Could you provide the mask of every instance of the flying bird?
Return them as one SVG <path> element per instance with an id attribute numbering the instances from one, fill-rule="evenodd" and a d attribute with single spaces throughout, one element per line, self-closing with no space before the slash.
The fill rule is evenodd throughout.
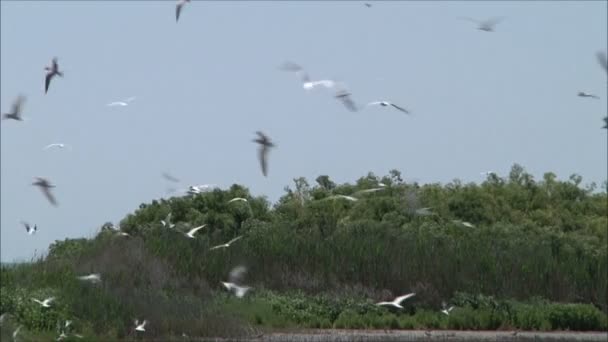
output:
<path id="1" fill-rule="evenodd" d="M 299 65 L 295 63 L 291 62 L 285 62 L 279 69 L 286 71 L 295 72 L 297 76 L 301 79 L 302 87 L 306 90 L 311 90 L 319 86 L 322 86 L 326 88 L 332 88 L 337 84 L 332 80 L 324 80 L 312 81 L 309 76 L 307 72 Z"/>
<path id="2" fill-rule="evenodd" d="M 359 111 L 358 110 L 357 106 L 355 103 L 352 99 L 351 94 L 342 83 L 341 85 L 336 85 L 337 90 L 335 94 L 335 98 L 342 102 L 347 109 L 353 112 Z"/>
<path id="3" fill-rule="evenodd" d="M 239 201 L 248 202 L 247 199 L 239 197 L 236 197 L 228 201 L 228 203 L 233 203 L 231 202 Z"/>
<path id="4" fill-rule="evenodd" d="M 83 276 L 78 276 L 77 278 L 80 280 L 84 281 L 88 281 L 92 283 L 97 283 L 101 282 L 101 278 L 100 274 L 96 273 L 92 273 L 94 274 L 91 274 Z M 66 320 L 66 327 L 69 325 Z"/>
<path id="5" fill-rule="evenodd" d="M 402 309 L 401 302 L 411 297 L 415 296 L 415 293 L 411 293 L 406 295 L 400 296 L 396 298 L 393 301 L 389 302 L 385 302 L 387 301 L 376 303 L 376 305 L 381 306 L 393 306 L 397 308 Z"/>
<path id="6" fill-rule="evenodd" d="M 61 77 L 63 77 L 63 73 L 59 71 L 57 60 L 57 56 L 52 59 L 52 63 L 50 67 L 48 66 L 45 67 L 45 71 L 46 69 L 47 71 L 45 78 L 45 95 L 48 91 L 48 89 L 51 81 L 53 77 L 57 75 Z"/>
<path id="7" fill-rule="evenodd" d="M 466 227 L 470 228 L 474 228 L 475 226 L 472 224 L 468 222 L 459 220 L 453 220 L 454 223 L 460 224 Z"/>
<path id="8" fill-rule="evenodd" d="M 444 308 L 441 312 L 445 314 L 445 315 L 449 315 L 450 311 L 454 309 L 454 306 L 452 306 L 446 309 Z"/>
<path id="9" fill-rule="evenodd" d="M 374 188 L 361 190 L 354 193 L 353 196 L 355 196 L 367 193 L 375 192 L 383 190 L 385 190 L 385 187 L 377 187 L 379 188 Z"/>
<path id="10" fill-rule="evenodd" d="M 35 234 L 37 231 L 37 225 L 34 225 L 32 228 L 30 224 L 24 221 L 21 221 L 21 222 L 24 226 L 26 230 L 26 232 L 30 235 Z"/>
<path id="11" fill-rule="evenodd" d="M 356 201 L 358 201 L 358 199 L 351 196 L 341 195 L 333 195 L 326 198 L 327 199 L 344 199 L 355 202 Z"/>
<path id="12" fill-rule="evenodd" d="M 262 172 L 265 177 L 267 176 L 267 159 L 268 153 L 271 148 L 275 147 L 275 144 L 271 142 L 270 138 L 260 131 L 256 131 L 259 138 L 252 140 L 260 145 L 258 153 L 258 157 L 261 165 Z"/>
<path id="13" fill-rule="evenodd" d="M 9 119 L 15 120 L 18 121 L 23 121 L 23 119 L 21 116 L 21 109 L 25 100 L 25 96 L 21 95 L 19 95 L 12 105 L 11 112 L 3 114 L 2 119 L 2 120 Z"/>
<path id="14" fill-rule="evenodd" d="M 54 297 L 51 297 L 47 298 L 43 301 L 41 301 L 35 298 L 31 298 L 32 300 L 36 302 L 42 306 L 47 308 L 50 307 L 50 303 L 55 299 Z"/>
<path id="15" fill-rule="evenodd" d="M 179 182 L 179 179 L 176 178 L 169 174 L 170 173 L 165 172 L 163 173 L 162 174 L 163 178 L 164 178 L 169 181 L 177 183 Z"/>
<path id="16" fill-rule="evenodd" d="M 228 291 L 234 291 L 235 295 L 239 298 L 241 298 L 252 288 L 245 286 L 240 286 L 233 283 L 227 282 L 221 282 Z"/>
<path id="17" fill-rule="evenodd" d="M 131 97 L 123 101 L 118 101 L 112 102 L 107 104 L 107 106 L 111 107 L 118 106 L 128 106 L 130 102 L 134 100 L 135 98 L 136 97 Z"/>
<path id="18" fill-rule="evenodd" d="M 178 22 L 182 9 L 182 8 L 186 3 L 190 3 L 191 0 L 180 0 L 177 2 L 176 9 L 176 23 Z"/>
<path id="19" fill-rule="evenodd" d="M 40 177 L 35 177 L 36 181 L 31 184 L 37 186 L 38 186 L 43 193 L 51 204 L 57 207 L 57 203 L 55 199 L 50 190 L 50 189 L 55 187 L 55 186 L 51 184 L 48 180 Z"/>
<path id="20" fill-rule="evenodd" d="M 171 223 L 171 219 L 172 213 L 170 212 L 165 219 L 160 221 L 164 228 L 165 227 L 172 228 L 176 225 Z"/>
<path id="21" fill-rule="evenodd" d="M 218 245 L 211 248 L 208 250 L 212 250 L 222 248 L 227 248 L 231 246 L 231 244 L 238 240 L 242 238 L 243 237 L 242 235 L 235 238 L 224 244 Z"/>
<path id="22" fill-rule="evenodd" d="M 188 232 L 183 234 L 186 236 L 186 237 L 194 239 L 194 234 L 199 230 L 205 227 L 206 226 L 205 224 L 200 226 L 199 226 L 192 229 Z"/>
<path id="23" fill-rule="evenodd" d="M 596 53 L 596 57 L 598 62 L 603 69 L 608 73 L 608 60 L 605 52 L 601 51 L 599 51 Z"/>
<path id="24" fill-rule="evenodd" d="M 497 17 L 482 21 L 478 20 L 468 17 L 460 17 L 460 19 L 462 19 L 474 22 L 478 24 L 478 25 L 477 29 L 480 30 L 488 32 L 492 32 L 494 31 L 494 27 L 504 19 L 503 17 Z"/>
<path id="25" fill-rule="evenodd" d="M 145 332 L 145 325 L 147 324 L 147 320 L 144 320 L 140 325 L 139 320 L 136 319 L 135 322 L 136 327 L 135 328 L 136 331 Z"/>
<path id="26" fill-rule="evenodd" d="M 600 98 L 596 95 L 588 93 L 582 92 L 578 92 L 577 96 L 578 95 L 580 97 L 587 97 L 597 99 L 599 99 Z"/>
<path id="27" fill-rule="evenodd" d="M 410 114 L 410 112 L 404 108 L 387 101 L 375 101 L 367 104 L 366 107 L 368 106 L 379 105 L 384 107 L 391 106 L 394 108 L 407 114 Z"/>
<path id="28" fill-rule="evenodd" d="M 55 147 L 60 148 L 62 149 L 67 147 L 67 148 L 71 150 L 73 148 L 70 145 L 62 143 L 53 143 L 44 147 L 43 150 L 46 150 Z"/>

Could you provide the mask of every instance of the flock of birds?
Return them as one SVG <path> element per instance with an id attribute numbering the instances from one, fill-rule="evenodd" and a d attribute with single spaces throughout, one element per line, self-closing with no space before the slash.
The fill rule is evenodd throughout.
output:
<path id="1" fill-rule="evenodd" d="M 278 68 L 284 71 L 295 73 L 301 83 L 304 90 L 309 91 L 319 88 L 331 90 L 335 98 L 339 101 L 350 111 L 355 112 L 371 106 L 376 106 L 392 108 L 406 114 L 411 114 L 409 110 L 388 100 L 379 100 L 360 105 L 355 102 L 345 83 L 327 79 L 313 80 L 303 67 L 293 62 L 288 61 Z M 266 178 L 268 174 L 268 155 L 270 150 L 277 146 L 267 135 L 260 131 L 256 131 L 257 138 L 251 140 L 258 145 L 258 157 L 262 173 Z M 236 297 L 241 298 L 252 288 L 239 284 L 246 270 L 245 266 L 237 266 L 229 273 L 229 282 L 221 282 L 226 290 L 233 293 Z M 52 81 L 57 77 L 63 77 L 63 72 L 59 69 L 58 58 L 53 57 L 50 66 L 45 67 L 44 93 L 47 94 Z M 52 206 L 59 206 L 51 190 L 55 187 L 48 179 L 41 177 L 36 177 L 32 185 L 38 187 Z M 2 120 L 27 121 L 22 115 L 22 108 L 25 101 L 25 96 L 19 95 L 14 102 L 10 112 L 2 114 Z M 496 25 L 502 21 L 503 17 L 484 20 L 478 20 L 467 17 L 460 18 L 478 24 L 477 29 L 486 32 L 493 32 Z M 393 301 L 383 301 L 375 304 L 379 306 L 388 306 L 403 310 L 402 302 L 415 296 L 414 292 L 396 297 Z M 342 195 L 331 195 L 326 199 L 344 199 L 350 201 L 357 201 L 358 194 L 378 191 L 384 189 L 385 185 L 380 183 L 378 188 L 362 190 L 350 196 Z M 191 185 L 185 191 L 189 194 L 197 194 L 210 190 L 215 185 Z M 81 281 L 96 284 L 101 282 L 101 275 L 96 273 L 76 277 Z M 178 0 L 175 9 L 175 18 L 178 23 L 185 6 L 192 0 Z M 605 52 L 596 52 L 597 60 L 602 68 L 608 73 L 608 64 Z M 109 107 L 128 106 L 136 97 L 130 97 L 123 100 L 107 103 Z M 228 248 L 244 236 L 240 235 L 225 243 L 209 248 L 213 250 Z M 50 297 L 43 300 L 30 298 L 44 308 L 49 308 L 56 297 Z M 182 233 L 186 238 L 194 239 L 197 232 L 207 225 L 201 225 Z M 175 224 L 171 223 L 171 212 L 167 217 L 159 223 L 164 227 L 178 231 Z M 27 234 L 33 235 L 38 231 L 37 225 L 22 221 Z M 138 332 L 145 332 L 147 321 L 134 320 L 134 330 Z M 67 320 L 57 340 L 61 340 L 68 337 L 66 331 L 71 325 L 71 321 Z M 43 150 L 54 148 L 71 148 L 71 146 L 63 143 L 54 143 L 44 146 Z M 577 95 L 584 98 L 600 99 L 600 96 L 580 91 Z M 431 215 L 430 208 L 423 208 L 415 210 L 418 215 Z M 166 180 L 177 183 L 179 180 L 167 173 L 161 174 Z M 443 303 L 442 313 L 448 316 L 455 306 L 448 307 Z M 122 236 L 129 236 L 129 234 L 116 227 L 112 226 L 110 228 Z M 236 197 L 227 202 L 248 202 L 245 198 Z M 13 339 L 17 338 L 22 326 L 19 326 L 13 333 Z M 470 222 L 454 221 L 469 227 L 474 227 Z M 0 325 L 4 319 L 7 313 L 0 315 Z M 605 124 L 604 128 L 608 128 L 608 117 L 605 117 Z M 363 3 L 367 8 L 372 7 L 371 3 Z M 71 334 L 76 337 L 83 338 L 77 334 Z M 494 173 L 489 171 L 485 174 Z"/>

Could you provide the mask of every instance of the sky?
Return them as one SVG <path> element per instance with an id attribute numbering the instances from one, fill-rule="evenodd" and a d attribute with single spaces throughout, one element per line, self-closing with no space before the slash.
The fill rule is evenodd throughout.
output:
<path id="1" fill-rule="evenodd" d="M 492 170 L 505 177 L 514 163 L 519 163 L 537 179 L 550 170 L 562 180 L 577 172 L 587 183 L 607 180 L 607 130 L 601 128 L 607 112 L 607 76 L 595 59 L 596 51 L 607 51 L 607 1 L 486 1 L 372 2 L 371 9 L 356 1 L 190 2 L 175 22 L 175 1 L 4 1 L 0 2 L 1 112 L 7 113 L 18 94 L 26 95 L 23 111 L 26 122 L 1 121 L 1 261 L 24 261 L 45 252 L 52 241 L 93 236 L 105 221 L 116 223 L 143 204 L 165 196 L 169 183 L 160 176 L 165 171 L 181 180 L 180 189 L 195 184 L 216 184 L 224 189 L 237 182 L 275 202 L 296 177 L 305 176 L 312 185 L 317 176 L 325 174 L 337 183 L 352 182 L 370 172 L 382 176 L 397 168 L 405 179 L 426 183 L 460 181 L 482 182 L 480 172 Z M 327 89 L 304 90 L 296 75 L 278 69 L 286 60 L 298 63 L 315 79 L 330 79 L 345 82 L 358 104 L 385 99 L 411 110 L 411 116 L 382 106 L 350 113 Z M 278 146 L 270 152 L 268 177 L 263 177 L 257 158 L 257 146 L 252 141 L 257 130 L 265 132 Z M 50 179 L 59 207 L 52 207 L 38 189 L 31 184 L 35 175 Z M 48 94 L 44 95 L 44 69 L 56 55 L 64 77 L 53 79 Z M 478 31 L 475 24 L 458 17 L 486 18 L 504 17 L 493 32 Z M 30 237 L 19 222 L 23 220 L 38 225 L 38 233 Z M 108 107 L 107 103 L 135 97 L 128 107 Z M 51 143 L 68 143 L 73 149 L 41 149 Z M 577 97 L 579 91 L 598 94 L 601 100 Z"/>

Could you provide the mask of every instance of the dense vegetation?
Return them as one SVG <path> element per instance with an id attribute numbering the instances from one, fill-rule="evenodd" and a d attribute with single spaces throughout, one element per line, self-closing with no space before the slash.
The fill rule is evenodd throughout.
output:
<path id="1" fill-rule="evenodd" d="M 583 187 L 581 176 L 574 175 L 562 182 L 552 172 L 537 181 L 516 163 L 506 179 L 491 173 L 482 184 L 463 184 L 457 180 L 445 185 L 406 183 L 395 169 L 382 178 L 370 174 L 353 184 L 336 185 L 328 176 L 317 177 L 314 187 L 301 177 L 272 208 L 265 198 L 252 196 L 244 186 L 146 203 L 119 223 L 129 237 L 118 236 L 106 222 L 94 239 L 69 239 L 51 244 L 47 258 L 28 264 L 1 268 L 0 312 L 12 315 L 2 328 L 3 339 L 13 333 L 5 326 L 23 324 L 24 334 L 55 334 L 57 321 L 74 320 L 73 331 L 108 338 L 134 336 L 133 319 L 148 319 L 145 336 L 247 336 L 264 327 L 439 328 L 468 329 L 534 329 L 607 330 L 608 257 L 608 198 L 605 184 L 599 192 L 593 184 Z M 243 298 L 232 297 L 220 286 L 232 268 L 243 264 L 248 270 L 244 283 L 255 288 Z M 401 312 L 373 305 L 377 302 L 410 292 L 417 292 Z M 75 276 L 100 272 L 103 282 L 96 285 L 85 284 Z M 52 308 L 42 308 L 29 298 L 58 297 Z M 231 248 L 209 251 L 210 247 L 243 235 Z M 208 225 L 190 239 L 179 233 L 202 224 Z M 442 302 L 457 306 L 449 316 L 441 314 Z M 160 223 L 170 212 L 175 228 L 165 228 Z M 332 195 L 350 195 L 359 200 L 352 201 Z M 245 197 L 248 201 L 227 202 L 234 197 Z"/>

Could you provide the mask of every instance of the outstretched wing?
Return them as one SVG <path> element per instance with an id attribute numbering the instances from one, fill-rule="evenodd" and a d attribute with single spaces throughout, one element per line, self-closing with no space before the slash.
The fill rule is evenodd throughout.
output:
<path id="1" fill-rule="evenodd" d="M 608 62 L 607 58 L 606 53 L 602 52 L 603 51 L 599 51 L 596 53 L 596 57 L 598 61 L 598 62 L 603 69 L 608 73 Z"/>
<path id="2" fill-rule="evenodd" d="M 415 296 L 415 293 L 410 293 L 396 298 L 395 301 L 395 302 L 399 304 L 405 300 L 411 297 Z"/>
<path id="3" fill-rule="evenodd" d="M 182 8 L 182 7 L 184 3 L 180 1 L 176 6 L 176 22 L 178 22 L 179 18 Z"/>
<path id="4" fill-rule="evenodd" d="M 45 187 L 41 187 L 41 189 L 43 193 L 52 205 L 57 206 L 57 203 L 49 188 Z"/>
<path id="5" fill-rule="evenodd" d="M 409 114 L 409 111 L 404 108 L 401 107 L 392 103 L 391 102 L 391 106 L 392 106 L 397 109 L 407 114 Z"/>
<path id="6" fill-rule="evenodd" d="M 258 155 L 259 160 L 261 165 L 262 172 L 265 177 L 267 176 L 267 161 L 268 147 L 264 145 L 259 148 Z"/>
<path id="7" fill-rule="evenodd" d="M 49 71 L 46 75 L 45 80 L 45 95 L 48 91 L 48 87 L 49 89 L 50 82 L 54 74 L 50 72 Z"/>

